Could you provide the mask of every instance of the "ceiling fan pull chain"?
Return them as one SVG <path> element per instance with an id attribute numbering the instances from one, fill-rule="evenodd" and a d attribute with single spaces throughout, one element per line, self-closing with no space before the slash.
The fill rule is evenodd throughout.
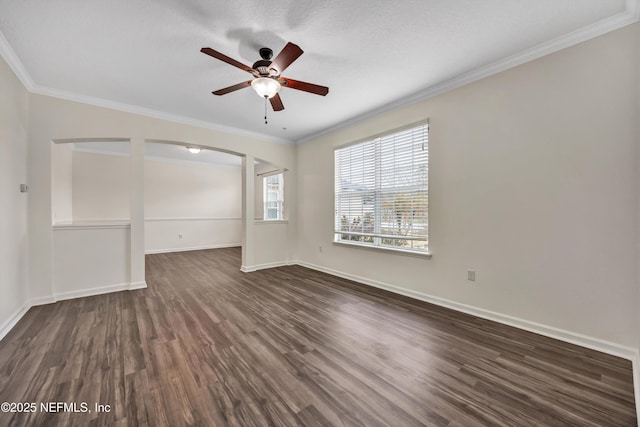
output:
<path id="1" fill-rule="evenodd" d="M 267 96 L 264 96 L 264 104 L 265 114 L 264 118 L 265 120 L 265 124 L 267 124 L 267 98 L 268 100 Z"/>

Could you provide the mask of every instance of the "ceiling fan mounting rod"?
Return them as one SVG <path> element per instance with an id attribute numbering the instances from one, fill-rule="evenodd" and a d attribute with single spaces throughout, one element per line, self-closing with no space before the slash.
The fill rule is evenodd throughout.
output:
<path id="1" fill-rule="evenodd" d="M 265 47 L 261 48 L 259 50 L 260 57 L 264 60 L 270 61 L 273 55 L 273 53 L 272 49 Z"/>

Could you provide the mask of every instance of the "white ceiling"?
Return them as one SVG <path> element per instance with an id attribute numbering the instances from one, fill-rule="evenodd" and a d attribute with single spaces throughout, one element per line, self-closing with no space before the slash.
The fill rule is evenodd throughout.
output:
<path id="1" fill-rule="evenodd" d="M 452 87 L 637 20 L 637 0 L 351 0 L 235 0 L 150 0 L 124 1 L 72 0 L 28 1 L 0 0 L 0 52 L 33 91 L 164 117 L 295 142 L 366 115 Z M 249 88 L 219 97 L 210 92 L 249 79 L 251 75 L 199 52 L 201 47 L 211 47 L 250 66 L 259 59 L 258 48 L 271 47 L 277 56 L 288 40 L 298 45 L 306 52 L 284 72 L 284 76 L 331 87 L 326 98 L 286 88 L 280 93 L 286 110 L 279 112 L 268 111 L 269 123 L 264 125 L 264 102 Z"/>

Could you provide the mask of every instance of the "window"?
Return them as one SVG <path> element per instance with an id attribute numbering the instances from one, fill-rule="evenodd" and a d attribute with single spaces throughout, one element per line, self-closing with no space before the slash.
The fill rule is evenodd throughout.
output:
<path id="1" fill-rule="evenodd" d="M 276 174 L 263 177 L 263 182 L 264 220 L 283 220 L 283 213 L 284 191 L 283 193 L 284 176 L 283 172 Z"/>
<path id="2" fill-rule="evenodd" d="M 428 253 L 428 122 L 418 124 L 335 150 L 335 241 L 362 245 Z"/>

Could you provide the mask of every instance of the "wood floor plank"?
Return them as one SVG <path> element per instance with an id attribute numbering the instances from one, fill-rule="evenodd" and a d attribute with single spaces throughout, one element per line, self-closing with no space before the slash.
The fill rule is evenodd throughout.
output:
<path id="1" fill-rule="evenodd" d="M 86 403 L 92 411 L 0 413 L 0 425 L 23 426 L 405 426 L 636 426 L 631 362 L 618 358 L 297 266 L 275 268 L 247 274 L 239 271 L 241 254 L 239 248 L 147 255 L 147 289 L 83 298 L 32 308 L 0 343 L 0 401 Z M 95 403 L 106 406 L 96 412 Z"/>

